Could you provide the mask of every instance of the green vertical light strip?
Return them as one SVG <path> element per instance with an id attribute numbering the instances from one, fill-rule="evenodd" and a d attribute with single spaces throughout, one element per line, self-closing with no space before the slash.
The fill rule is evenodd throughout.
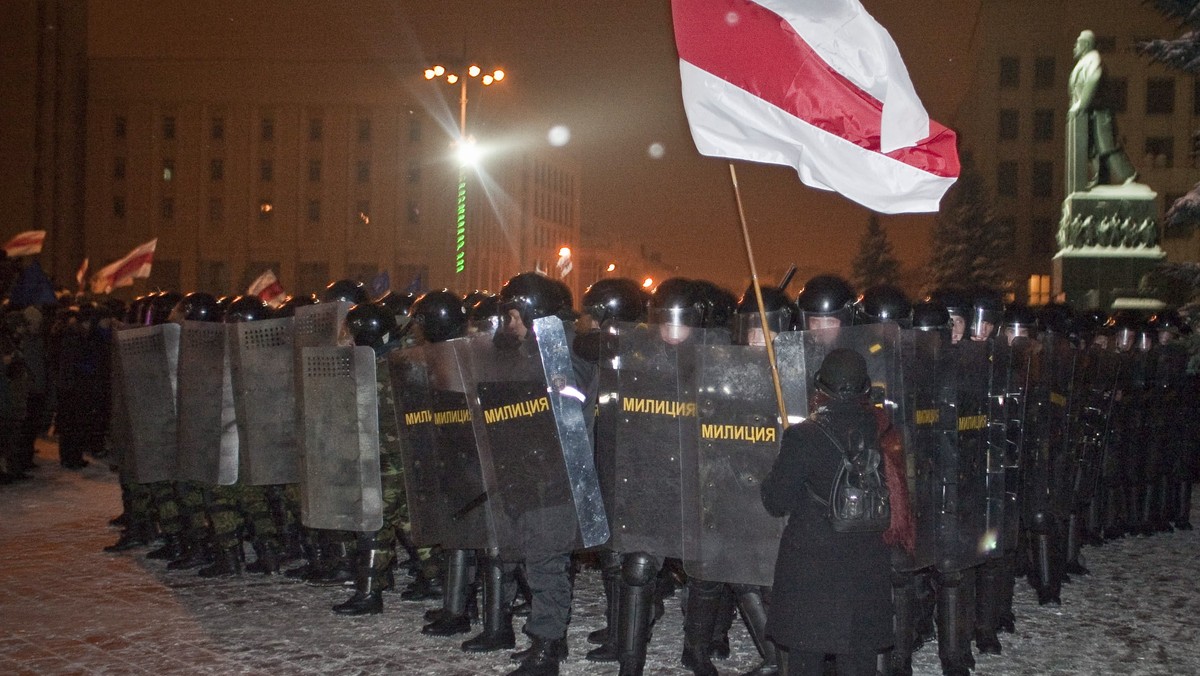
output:
<path id="1" fill-rule="evenodd" d="M 466 231 L 465 225 L 466 203 L 466 167 L 460 167 L 457 195 L 456 222 L 456 273 L 462 273 L 465 268 L 465 253 Z"/>

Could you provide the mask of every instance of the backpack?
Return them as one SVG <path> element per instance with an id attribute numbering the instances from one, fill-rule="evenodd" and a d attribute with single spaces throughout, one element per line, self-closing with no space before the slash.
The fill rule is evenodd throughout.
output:
<path id="1" fill-rule="evenodd" d="M 826 499 L 819 496 L 809 483 L 805 482 L 809 495 L 826 509 L 826 517 L 835 532 L 844 533 L 871 532 L 883 532 L 888 529 L 891 519 L 890 499 L 882 463 L 882 453 L 877 435 L 849 440 L 856 452 L 852 455 L 822 420 L 813 417 L 813 421 L 842 453 L 842 463 L 835 476 Z"/>

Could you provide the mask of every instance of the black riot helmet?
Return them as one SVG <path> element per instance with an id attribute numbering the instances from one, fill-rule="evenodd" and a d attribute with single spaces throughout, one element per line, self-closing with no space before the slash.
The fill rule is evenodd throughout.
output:
<path id="1" fill-rule="evenodd" d="M 389 339 L 389 335 L 395 328 L 395 319 L 389 310 L 375 303 L 363 303 L 355 305 L 348 310 L 345 318 L 346 326 L 354 341 L 355 345 L 375 348 L 380 346 Z"/>
<path id="2" fill-rule="evenodd" d="M 226 295 L 217 297 L 217 306 L 220 312 L 222 318 L 228 310 L 230 305 L 237 297 L 236 295 Z"/>
<path id="3" fill-rule="evenodd" d="M 1064 303 L 1049 303 L 1039 308 L 1035 312 L 1039 326 L 1043 331 L 1067 337 L 1072 331 L 1075 320 L 1074 312 L 1070 306 Z"/>
<path id="4" fill-rule="evenodd" d="M 361 304 L 371 302 L 365 285 L 361 282 L 348 279 L 342 279 L 330 283 L 320 295 L 320 301 L 325 302 L 341 301 L 356 304 Z"/>
<path id="5" fill-rule="evenodd" d="M 564 297 L 564 288 L 549 277 L 539 272 L 525 272 L 514 276 L 505 283 L 500 292 L 500 308 L 505 315 L 514 308 L 527 328 L 532 328 L 532 323 L 535 319 L 558 315 L 561 311 L 570 311 L 570 295 L 568 289 Z"/>
<path id="6" fill-rule="evenodd" d="M 1000 293 L 992 289 L 981 288 L 972 292 L 972 314 L 968 322 L 968 330 L 972 340 L 982 341 L 995 336 L 1004 316 L 1004 304 Z"/>
<path id="7" fill-rule="evenodd" d="M 733 319 L 738 299 L 729 291 L 707 280 L 695 280 L 694 282 L 697 293 L 702 305 L 703 316 L 701 325 L 705 328 L 724 328 L 729 327 Z"/>
<path id="8" fill-rule="evenodd" d="M 182 298 L 181 294 L 171 291 L 161 291 L 152 296 L 149 303 L 148 314 L 146 323 L 153 325 L 162 324 L 168 321 L 172 311 Z"/>
<path id="9" fill-rule="evenodd" d="M 1017 338 L 1025 338 L 1032 339 L 1036 338 L 1038 327 L 1037 315 L 1028 307 L 1020 304 L 1012 304 L 1005 308 L 1003 315 L 1001 332 L 1010 346 Z"/>
<path id="10" fill-rule="evenodd" d="M 820 275 L 810 279 L 798 295 L 797 302 L 800 314 L 800 329 L 805 330 L 833 326 L 833 324 L 821 319 L 837 319 L 839 326 L 849 326 L 853 317 L 852 305 L 855 300 L 856 294 L 849 282 L 835 275 Z"/>
<path id="11" fill-rule="evenodd" d="M 867 288 L 856 302 L 857 318 L 857 323 L 868 324 L 887 322 L 893 322 L 907 329 L 911 325 L 912 309 L 912 303 L 906 294 L 897 286 L 886 284 L 881 284 Z"/>
<path id="12" fill-rule="evenodd" d="M 416 299 L 415 294 L 404 292 L 389 291 L 377 299 L 375 303 L 391 312 L 393 316 L 393 320 L 397 327 L 401 327 L 408 323 L 412 306 Z"/>
<path id="13" fill-rule="evenodd" d="M 944 305 L 935 300 L 924 300 L 913 305 L 911 319 L 913 329 L 925 331 L 948 331 L 950 326 L 950 316 Z"/>
<path id="14" fill-rule="evenodd" d="M 1113 336 L 1118 350 L 1124 352 L 1130 350 L 1137 341 L 1138 334 L 1142 332 L 1144 319 L 1140 313 L 1130 310 L 1118 310 L 1111 315 L 1104 326 L 1108 333 Z"/>
<path id="15" fill-rule="evenodd" d="M 231 301 L 224 314 L 224 322 L 231 323 L 256 321 L 269 318 L 272 314 L 268 305 L 261 298 L 253 295 L 241 295 Z"/>
<path id="16" fill-rule="evenodd" d="M 814 383 L 818 389 L 837 400 L 845 401 L 864 396 L 870 391 L 871 383 L 864 357 L 853 349 L 839 348 L 831 351 L 823 360 L 814 378 Z"/>
<path id="17" fill-rule="evenodd" d="M 636 281 L 626 278 L 606 278 L 597 281 L 586 289 L 582 299 L 582 309 L 600 325 L 608 321 L 639 322 L 645 318 L 649 296 Z"/>
<path id="18" fill-rule="evenodd" d="M 468 325 L 467 326 L 468 333 L 493 333 L 500 327 L 502 314 L 498 295 L 487 295 L 476 302 L 471 306 L 466 308 Z"/>
<path id="19" fill-rule="evenodd" d="M 683 278 L 669 278 L 658 285 L 649 299 L 647 316 L 649 323 L 679 326 L 700 327 L 704 319 L 704 302 L 700 295 L 696 283 L 691 280 Z"/>
<path id="20" fill-rule="evenodd" d="M 732 323 L 733 343 L 740 345 L 765 345 L 761 317 L 753 286 L 752 284 L 737 303 Z M 768 329 L 774 335 L 795 329 L 799 313 L 797 308 L 784 290 L 776 286 L 762 286 L 761 291 Z"/>
<path id="21" fill-rule="evenodd" d="M 482 299 L 494 295 L 485 291 L 476 289 L 465 294 L 462 299 L 462 306 L 467 309 L 471 308 Z"/>
<path id="22" fill-rule="evenodd" d="M 422 330 L 425 340 L 434 343 L 465 336 L 467 327 L 467 314 L 461 298 L 454 292 L 444 289 L 425 293 L 415 301 L 410 311 L 411 321 Z"/>
<path id="23" fill-rule="evenodd" d="M 1167 308 L 1158 312 L 1150 318 L 1150 324 L 1158 333 L 1160 342 L 1165 342 L 1177 337 L 1191 333 L 1191 328 L 1178 311 L 1172 308 Z"/>
<path id="24" fill-rule="evenodd" d="M 274 318 L 291 317 L 295 315 L 295 308 L 312 305 L 318 302 L 315 294 L 308 294 L 297 296 L 289 296 L 276 308 L 272 314 Z"/>
<path id="25" fill-rule="evenodd" d="M 185 295 L 177 304 L 173 314 L 182 320 L 192 321 L 215 322 L 221 321 L 221 315 L 215 296 L 204 292 L 192 292 Z"/>

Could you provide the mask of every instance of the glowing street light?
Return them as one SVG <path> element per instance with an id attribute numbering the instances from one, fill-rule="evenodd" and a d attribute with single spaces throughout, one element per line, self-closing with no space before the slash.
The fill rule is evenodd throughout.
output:
<path id="1" fill-rule="evenodd" d="M 606 272 L 613 272 L 617 269 L 615 268 L 617 267 L 615 263 L 611 263 L 606 267 Z"/>
<path id="2" fill-rule="evenodd" d="M 642 284 L 643 288 L 652 288 L 654 281 L 651 277 L 647 277 Z"/>
<path id="3" fill-rule="evenodd" d="M 457 152 L 459 160 L 459 169 L 456 205 L 456 245 L 455 272 L 462 273 L 465 269 L 466 230 L 465 226 L 467 169 L 476 166 L 479 160 L 479 149 L 467 134 L 467 88 L 469 80 L 478 79 L 485 86 L 501 81 L 505 78 L 504 70 L 496 69 L 485 75 L 478 64 L 471 64 L 459 72 L 455 72 L 441 65 L 436 64 L 424 70 L 424 76 L 428 81 L 443 77 L 448 84 L 460 86 L 460 107 L 459 126 L 460 136 L 457 144 Z"/>

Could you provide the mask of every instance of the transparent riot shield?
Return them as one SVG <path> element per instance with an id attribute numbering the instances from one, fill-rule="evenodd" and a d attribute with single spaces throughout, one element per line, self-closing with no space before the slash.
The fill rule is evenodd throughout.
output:
<path id="1" fill-rule="evenodd" d="M 309 347 L 323 347 L 351 344 L 352 340 L 347 334 L 339 344 L 346 315 L 352 304 L 344 301 L 333 301 L 295 308 L 293 329 L 294 385 L 294 394 L 296 417 L 295 425 L 298 430 L 304 431 L 303 414 L 304 409 L 302 379 L 299 374 L 303 373 L 303 349 Z M 303 440 L 299 445 L 303 453 Z"/>
<path id="2" fill-rule="evenodd" d="M 1074 436 L 1075 441 L 1070 462 L 1072 466 L 1071 493 L 1072 511 L 1078 515 L 1086 515 L 1088 528 L 1094 536 L 1099 527 L 1097 498 L 1104 472 L 1104 460 L 1109 457 L 1108 446 L 1113 437 L 1112 424 L 1118 404 L 1118 393 L 1122 376 L 1123 364 L 1119 355 L 1093 346 L 1082 352 L 1076 390 L 1081 393 Z"/>
<path id="3" fill-rule="evenodd" d="M 1053 514 L 1057 518 L 1065 518 L 1070 510 L 1068 461 L 1068 436 L 1077 352 L 1065 337 L 1055 334 L 1045 334 L 1038 340 L 1041 348 L 1038 352 L 1027 408 L 1036 407 L 1035 411 L 1026 415 L 1035 420 L 1031 433 L 1026 435 L 1027 451 L 1023 482 L 1022 513 L 1028 524 L 1034 514 Z"/>
<path id="4" fill-rule="evenodd" d="M 474 391 L 470 375 L 468 340 L 457 339 L 396 351 L 389 355 L 389 366 L 397 403 L 397 417 L 400 425 L 406 489 L 413 528 L 412 538 L 418 544 L 436 544 L 453 549 L 490 549 L 497 546 L 491 515 L 491 507 L 484 483 L 474 420 L 467 394 Z"/>
<path id="5" fill-rule="evenodd" d="M 611 549 L 622 552 L 643 552 L 662 557 L 683 558 L 686 549 L 684 538 L 695 529 L 685 528 L 685 505 L 696 505 L 696 498 L 684 494 L 694 490 L 694 481 L 685 487 L 685 459 L 681 449 L 695 444 L 697 432 L 694 390 L 695 346 L 702 341 L 703 329 L 687 329 L 688 336 L 666 341 L 659 325 L 617 323 L 610 325 L 612 353 L 601 361 L 601 380 L 606 386 L 601 409 L 597 458 L 599 475 L 610 478 L 603 482 L 605 506 L 612 531 Z"/>
<path id="6" fill-rule="evenodd" d="M 375 352 L 369 347 L 308 347 L 303 350 L 301 377 L 304 396 L 303 474 L 301 478 L 302 523 L 313 528 L 355 531 L 376 531 L 382 526 L 382 494 L 380 472 Z"/>
<path id="7" fill-rule="evenodd" d="M 955 446 L 944 442 L 939 465 L 942 494 L 938 532 L 939 546 L 937 568 L 944 572 L 969 568 L 1000 555 L 999 545 L 1003 526 L 1004 484 L 1003 444 L 997 445 L 993 402 L 990 392 L 993 382 L 992 342 L 964 341 L 953 347 L 950 357 L 953 409 L 957 432 Z"/>
<path id="8" fill-rule="evenodd" d="M 295 483 L 300 480 L 300 454 L 296 427 L 293 346 L 294 318 L 281 318 L 231 324 L 229 340 L 234 403 L 236 407 L 240 445 L 240 477 L 242 482 L 252 485 L 265 485 Z"/>
<path id="9" fill-rule="evenodd" d="M 209 322 L 185 321 L 181 324 L 178 376 L 178 435 L 180 451 L 176 478 L 212 485 L 230 485 L 238 481 L 239 444 L 237 420 L 235 413 L 227 347 L 227 324 Z"/>
<path id="10" fill-rule="evenodd" d="M 994 483 L 995 466 L 999 464 L 1003 476 L 999 478 L 1004 492 L 998 547 L 1011 552 L 1016 549 L 1021 526 L 1022 502 L 1027 490 L 1023 485 L 1036 438 L 1040 405 L 1037 388 L 1033 387 L 1039 365 L 1039 344 L 1024 337 L 1018 337 L 1010 345 L 1001 337 L 988 342 L 991 346 L 992 380 L 988 392 L 988 415 L 989 483 Z M 997 486 L 988 490 L 1000 490 Z"/>
<path id="11" fill-rule="evenodd" d="M 497 348 L 488 334 L 470 336 L 465 350 L 469 355 L 477 397 L 478 415 L 487 443 L 479 447 L 485 482 L 497 534 L 497 543 L 503 557 L 521 558 L 529 554 L 560 552 L 603 544 L 609 539 L 608 523 L 594 465 L 593 451 L 583 410 L 587 395 L 576 386 L 566 334 L 561 320 L 549 316 L 534 321 L 532 335 L 515 348 Z"/>
<path id="12" fill-rule="evenodd" d="M 765 347 L 735 346 L 724 335 L 722 343 L 696 345 L 696 425 L 699 431 L 697 446 L 699 521 L 695 549 L 684 562 L 686 572 L 703 580 L 763 586 L 773 585 L 774 566 L 785 521 L 768 514 L 762 504 L 761 487 L 779 452 L 782 427 Z"/>
<path id="13" fill-rule="evenodd" d="M 124 380 L 118 343 L 114 339 L 109 348 L 112 367 L 111 374 L 113 385 L 111 389 L 111 410 L 108 437 L 115 463 L 118 467 L 122 481 L 133 481 L 135 471 L 133 455 L 131 451 L 132 442 L 130 418 L 123 387 Z"/>
<path id="14" fill-rule="evenodd" d="M 133 464 L 132 480 L 143 483 L 175 479 L 178 444 L 177 438 L 176 383 L 180 328 L 176 323 L 126 329 L 116 332 L 117 349 L 120 356 L 123 398 L 129 414 L 130 448 Z"/>
<path id="15" fill-rule="evenodd" d="M 897 570 L 910 571 L 935 565 L 938 551 L 938 530 L 942 489 L 939 466 L 942 453 L 957 446 L 957 422 L 953 406 L 953 388 L 948 376 L 952 371 L 948 363 L 949 336 L 939 331 L 901 330 L 901 361 L 905 401 L 904 445 L 906 465 L 905 469 L 916 536 L 914 553 L 894 552 L 893 563 Z"/>

